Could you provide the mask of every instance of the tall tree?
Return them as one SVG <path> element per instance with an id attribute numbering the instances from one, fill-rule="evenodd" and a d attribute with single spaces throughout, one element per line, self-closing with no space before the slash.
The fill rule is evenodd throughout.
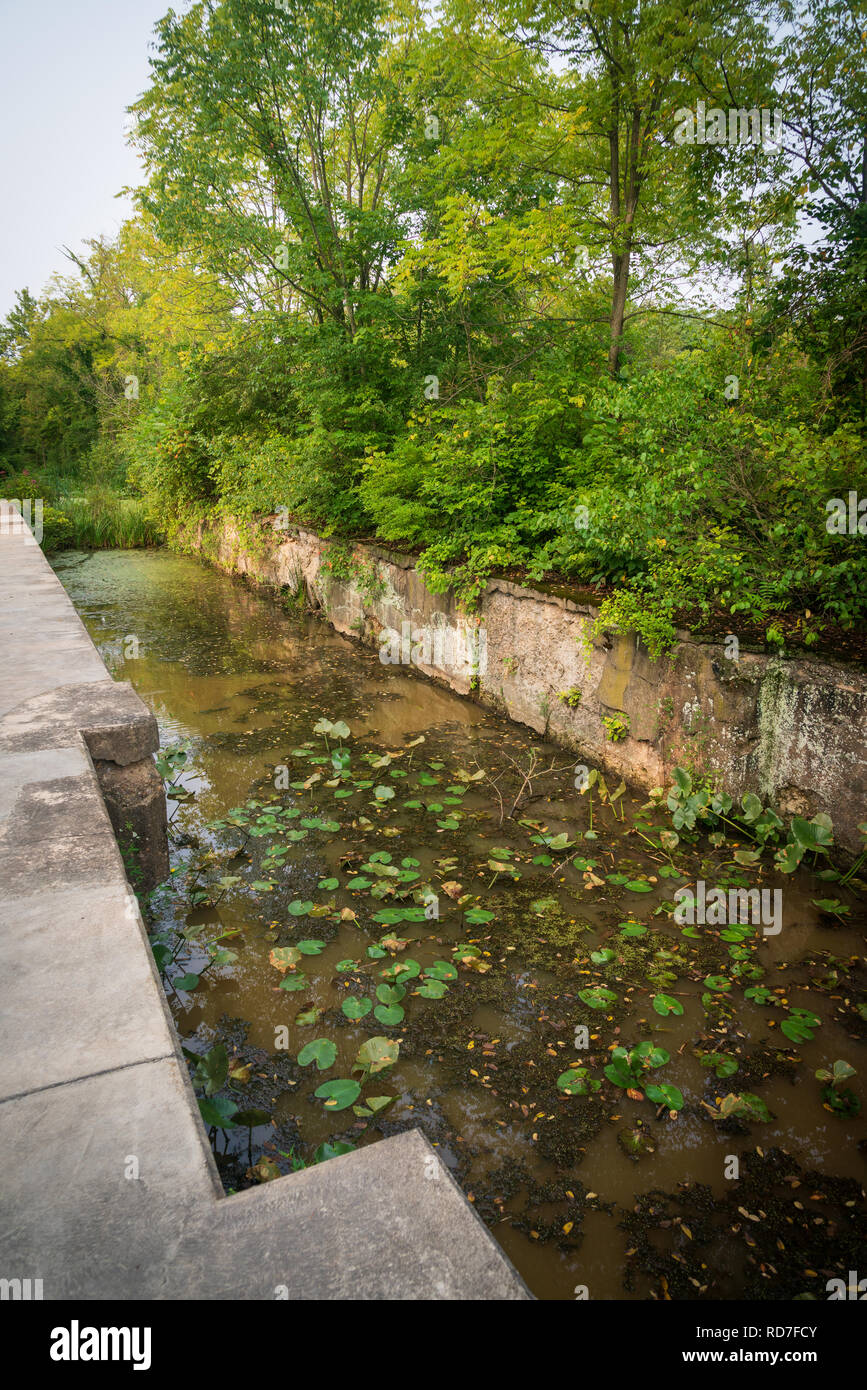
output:
<path id="1" fill-rule="evenodd" d="M 541 139 L 525 151 L 526 159 L 537 160 L 560 180 L 561 195 L 572 210 L 577 240 L 587 245 L 591 267 L 600 252 L 610 269 L 607 366 L 615 374 L 621 358 L 630 296 L 637 286 L 644 301 L 650 301 L 685 276 L 706 270 L 716 212 L 710 198 L 712 183 L 726 163 L 723 157 L 714 166 L 701 159 L 702 150 L 675 142 L 676 111 L 691 108 L 714 86 L 722 90 L 722 63 L 726 56 L 734 78 L 751 96 L 769 89 L 755 56 L 766 36 L 760 2 L 734 12 L 724 0 L 595 0 L 584 5 L 563 0 L 489 0 L 451 0 L 476 61 L 484 62 L 476 36 L 487 21 L 515 45 L 531 48 L 549 60 L 532 93 L 542 116 Z M 490 82 L 504 88 L 497 67 L 487 64 Z"/>
<path id="2" fill-rule="evenodd" d="M 192 249 L 235 290 L 245 306 L 303 310 L 319 323 L 331 319 L 351 338 L 357 330 L 359 299 L 380 290 L 402 226 L 395 177 L 408 120 L 400 95 L 400 61 L 416 22 L 410 8 L 404 20 L 387 16 L 379 0 L 285 0 L 201 0 L 181 17 L 171 12 L 158 25 L 158 53 L 152 60 L 153 83 L 135 107 L 137 140 L 151 177 L 140 201 L 157 219 L 163 237 Z"/>

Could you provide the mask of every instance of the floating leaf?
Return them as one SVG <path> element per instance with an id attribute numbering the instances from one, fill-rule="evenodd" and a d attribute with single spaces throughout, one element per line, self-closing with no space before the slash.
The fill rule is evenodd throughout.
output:
<path id="1" fill-rule="evenodd" d="M 381 939 L 380 946 L 392 954 L 405 950 L 410 943 L 408 939 L 399 938 L 393 933 L 386 936 Z"/>
<path id="2" fill-rule="evenodd" d="M 424 973 L 426 979 L 432 979 L 442 981 L 449 981 L 457 978 L 457 970 L 451 962 L 437 961 L 425 968 Z"/>
<path id="3" fill-rule="evenodd" d="M 724 1054 L 710 1053 L 701 1057 L 701 1066 L 712 1068 L 717 1078 L 724 1079 L 734 1074 L 738 1069 L 738 1061 Z"/>
<path id="4" fill-rule="evenodd" d="M 324 1100 L 326 1109 L 336 1111 L 344 1110 L 355 1102 L 360 1094 L 361 1088 L 357 1082 L 351 1079 L 340 1078 L 324 1083 L 315 1090 L 315 1096 Z"/>
<path id="5" fill-rule="evenodd" d="M 376 989 L 376 995 L 378 1000 L 385 1005 L 391 1005 L 398 1004 L 404 997 L 406 992 L 404 986 L 397 984 L 393 986 L 388 984 L 379 984 Z"/>
<path id="6" fill-rule="evenodd" d="M 645 1090 L 647 1098 L 657 1104 L 664 1104 L 671 1110 L 678 1111 L 683 1108 L 684 1098 L 682 1093 L 677 1087 L 667 1083 L 658 1084 L 654 1083 L 646 1086 Z"/>
<path id="7" fill-rule="evenodd" d="M 617 999 L 617 994 L 609 989 L 601 986 L 592 986 L 578 992 L 578 997 L 589 1007 L 596 1010 L 601 1010 L 606 1008 Z"/>
<path id="8" fill-rule="evenodd" d="M 439 999 L 448 993 L 448 986 L 443 982 L 433 979 L 426 981 L 416 989 L 415 993 L 425 998 L 434 999 Z"/>
<path id="9" fill-rule="evenodd" d="M 279 989 L 289 992 L 294 992 L 302 990 L 307 987 L 307 979 L 303 972 L 299 971 L 287 973 L 279 985 Z"/>
<path id="10" fill-rule="evenodd" d="M 813 904 L 821 911 L 830 915 L 840 916 L 849 914 L 850 910 L 849 906 L 836 899 L 823 899 L 819 900 L 811 900 Z"/>
<path id="11" fill-rule="evenodd" d="M 396 1026 L 405 1018 L 405 1012 L 401 1005 L 397 1004 L 387 1006 L 379 1003 L 374 1010 L 374 1015 L 379 1022 L 384 1026 Z"/>
<path id="12" fill-rule="evenodd" d="M 397 1061 L 399 1053 L 399 1043 L 382 1036 L 375 1036 L 366 1041 L 359 1050 L 353 1070 L 361 1070 L 367 1075 L 374 1075 L 393 1065 Z"/>
<path id="13" fill-rule="evenodd" d="M 353 1021 L 358 1021 L 369 1013 L 372 1007 L 372 1002 L 369 998 L 363 997 L 350 996 L 342 1001 L 341 1008 L 344 1016 Z"/>
<path id="14" fill-rule="evenodd" d="M 398 961 L 392 966 L 380 972 L 383 978 L 402 983 L 419 976 L 421 968 L 418 962 L 411 958 L 407 958 L 402 961 Z"/>
<path id="15" fill-rule="evenodd" d="M 309 1026 L 316 1023 L 323 1012 L 321 1008 L 314 1006 L 296 1015 L 295 1022 L 296 1026 L 301 1027 Z"/>
<path id="16" fill-rule="evenodd" d="M 228 1075 L 228 1055 L 224 1044 L 218 1043 L 203 1056 L 196 1058 L 196 1067 L 193 1079 L 194 1086 L 203 1088 L 208 1096 L 212 1096 L 225 1085 Z"/>
<path id="17" fill-rule="evenodd" d="M 337 1055 L 337 1047 L 333 1041 L 323 1038 L 318 1038 L 306 1044 L 299 1053 L 297 1059 L 299 1065 L 306 1066 L 314 1062 L 320 1071 L 327 1069 L 334 1063 Z"/>
<path id="18" fill-rule="evenodd" d="M 328 1160 L 355 1151 L 355 1145 L 345 1141 L 325 1141 L 314 1150 L 313 1164 L 319 1164 Z"/>
<path id="19" fill-rule="evenodd" d="M 294 967 L 302 958 L 302 953 L 298 947 L 281 947 L 272 949 L 269 956 L 270 963 L 282 972 Z"/>
<path id="20" fill-rule="evenodd" d="M 817 1016 L 799 1010 L 793 1012 L 789 1018 L 783 1020 L 780 1026 L 785 1036 L 795 1043 L 800 1043 L 811 1040 L 814 1034 L 814 1029 L 819 1023 Z"/>
<path id="21" fill-rule="evenodd" d="M 216 1096 L 212 1099 L 198 1098 L 198 1104 L 202 1118 L 207 1125 L 227 1130 L 233 1129 L 237 1127 L 233 1117 L 238 1114 L 238 1107 L 232 1100 L 227 1097 Z"/>
<path id="22" fill-rule="evenodd" d="M 366 1097 L 365 1104 L 370 1111 L 375 1114 L 383 1110 L 394 1101 L 395 1097 L 391 1095 L 382 1095 Z"/>
<path id="23" fill-rule="evenodd" d="M 597 1091 L 601 1089 L 601 1083 L 597 1080 L 589 1077 L 585 1068 L 570 1068 L 559 1076 L 557 1080 L 557 1087 L 566 1095 L 585 1095 L 591 1091 Z"/>
<path id="24" fill-rule="evenodd" d="M 772 991 L 762 986 L 757 987 L 753 986 L 745 990 L 745 998 L 749 999 L 760 1004 L 767 1004 L 776 1002 Z"/>
<path id="25" fill-rule="evenodd" d="M 653 997 L 652 1004 L 655 1011 L 663 1017 L 673 1014 L 680 1016 L 684 1013 L 683 1005 L 676 999 L 670 995 L 662 994 L 658 994 Z"/>
<path id="26" fill-rule="evenodd" d="M 744 1092 L 740 1095 L 728 1094 L 720 1103 L 718 1114 L 720 1118 L 727 1118 L 734 1115 L 740 1118 L 757 1120 L 761 1122 L 770 1122 L 773 1117 L 764 1101 L 753 1094 Z"/>

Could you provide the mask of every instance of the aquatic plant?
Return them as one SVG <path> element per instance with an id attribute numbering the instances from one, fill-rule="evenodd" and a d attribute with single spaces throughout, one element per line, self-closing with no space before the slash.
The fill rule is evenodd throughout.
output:
<path id="1" fill-rule="evenodd" d="M 856 1075 L 856 1069 L 843 1059 L 838 1059 L 830 1066 L 817 1069 L 815 1073 L 816 1078 L 827 1083 L 821 1092 L 827 1108 L 836 1113 L 856 1117 L 860 1112 L 861 1106 L 860 1101 L 851 1088 L 845 1087 L 843 1083 Z"/>

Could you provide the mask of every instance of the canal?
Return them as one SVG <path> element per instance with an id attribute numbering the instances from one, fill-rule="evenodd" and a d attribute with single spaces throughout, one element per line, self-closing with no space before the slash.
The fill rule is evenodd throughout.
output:
<path id="1" fill-rule="evenodd" d="M 542 1299 L 827 1298 L 826 1282 L 856 1269 L 867 1226 L 864 1192 L 865 910 L 857 879 L 841 885 L 833 855 L 809 855 L 796 874 L 777 873 L 770 849 L 752 866 L 748 834 L 670 836 L 671 816 L 639 790 L 604 777 L 582 792 L 574 756 L 342 636 L 283 596 L 256 592 L 190 557 L 159 550 L 59 554 L 54 566 L 113 676 L 130 682 L 154 712 L 171 759 L 172 877 L 148 902 L 150 935 L 226 1189 L 233 1191 L 414 1126 L 423 1130 L 535 1294 Z M 685 925 L 674 917 L 674 892 L 697 885 L 779 891 L 779 932 L 737 923 Z"/>

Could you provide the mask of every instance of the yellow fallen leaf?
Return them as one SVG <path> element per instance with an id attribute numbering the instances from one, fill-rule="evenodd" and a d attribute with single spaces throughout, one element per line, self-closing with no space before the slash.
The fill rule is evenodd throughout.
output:
<path id="1" fill-rule="evenodd" d="M 570 1221 L 564 1224 L 562 1228 L 563 1233 L 568 1235 L 571 1231 L 573 1227 L 573 1222 Z"/>

